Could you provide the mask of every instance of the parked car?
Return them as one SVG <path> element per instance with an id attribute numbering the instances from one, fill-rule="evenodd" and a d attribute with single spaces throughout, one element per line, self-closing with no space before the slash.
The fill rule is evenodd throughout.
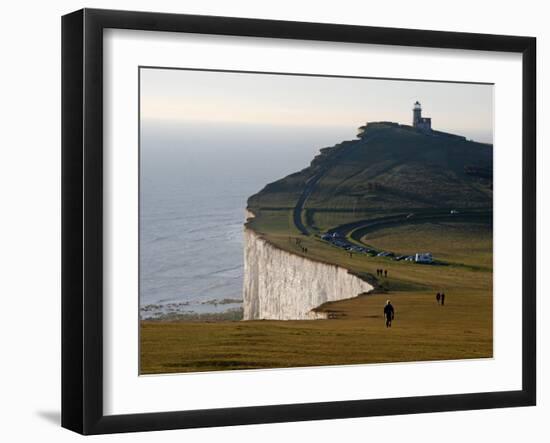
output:
<path id="1" fill-rule="evenodd" d="M 419 253 L 415 254 L 415 262 L 418 263 L 431 263 L 433 262 L 433 258 L 431 253 L 427 252 L 425 253 Z"/>

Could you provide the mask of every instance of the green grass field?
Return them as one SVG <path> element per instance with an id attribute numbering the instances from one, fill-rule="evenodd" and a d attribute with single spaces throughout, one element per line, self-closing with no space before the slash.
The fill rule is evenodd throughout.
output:
<path id="1" fill-rule="evenodd" d="M 437 306 L 432 292 L 397 293 L 389 295 L 379 294 L 333 303 L 325 308 L 336 312 L 337 319 L 309 321 L 263 321 L 202 323 L 184 322 L 143 322 L 141 338 L 141 372 L 145 374 L 240 369 L 251 369 L 331 365 L 480 358 L 492 357 L 492 319 L 491 298 L 482 293 L 459 294 L 449 291 L 446 306 Z M 396 308 L 396 317 L 391 329 L 385 329 L 382 308 L 388 296 Z"/>
<path id="2" fill-rule="evenodd" d="M 444 258 L 450 264 L 443 266 L 420 265 L 367 256 L 353 257 L 311 238 L 304 239 L 310 249 L 307 255 L 318 254 L 316 259 L 329 259 L 332 254 L 339 253 L 342 261 L 352 270 L 374 272 L 378 268 L 388 269 L 388 278 L 380 281 L 389 291 L 324 305 L 321 309 L 332 313 L 330 320 L 300 321 L 142 322 L 141 335 L 141 372 L 145 374 L 236 369 L 271 368 L 328 365 L 479 358 L 492 357 L 492 244 L 489 226 L 464 223 L 427 223 L 377 231 L 364 241 L 377 246 L 387 248 L 414 249 L 421 246 L 429 247 L 433 253 Z M 387 298 L 392 300 L 397 313 L 392 329 L 385 328 L 382 310 Z M 442 289 L 446 294 L 445 306 L 437 305 L 434 294 Z M 271 239 L 292 248 L 286 235 Z"/>

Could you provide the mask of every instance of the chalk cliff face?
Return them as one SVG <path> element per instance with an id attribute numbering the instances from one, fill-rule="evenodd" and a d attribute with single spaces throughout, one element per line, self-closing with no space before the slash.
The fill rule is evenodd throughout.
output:
<path id="1" fill-rule="evenodd" d="M 351 298 L 363 293 L 369 292 L 374 288 L 370 284 L 351 274 L 344 268 L 315 261 L 281 250 L 267 242 L 251 229 L 245 227 L 244 238 L 244 283 L 243 298 L 244 320 L 272 319 L 277 320 L 300 320 L 326 318 L 326 313 L 312 311 L 326 302 Z"/>

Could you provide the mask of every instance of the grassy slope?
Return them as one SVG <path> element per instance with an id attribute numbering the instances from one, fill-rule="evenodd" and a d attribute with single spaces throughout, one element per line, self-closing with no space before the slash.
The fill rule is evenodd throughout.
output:
<path id="1" fill-rule="evenodd" d="M 306 204 L 308 208 L 321 210 L 362 211 L 369 213 L 398 211 L 406 208 L 469 207 L 490 207 L 492 203 L 492 193 L 488 181 L 467 175 L 464 166 L 483 166 L 492 167 L 492 149 L 490 145 L 481 144 L 456 138 L 428 136 L 406 128 L 373 123 L 368 126 L 368 140 L 354 140 L 326 149 L 305 169 L 268 185 L 258 193 L 250 197 L 248 204 L 253 210 L 289 208 L 293 207 L 307 179 L 323 166 L 331 166 Z"/>
<path id="2" fill-rule="evenodd" d="M 455 138 L 429 136 L 404 128 L 372 124 L 366 132 L 370 138 L 367 143 L 352 150 L 334 168 L 330 169 L 308 201 L 308 208 L 321 208 L 361 210 L 371 212 L 382 211 L 386 214 L 408 208 L 414 209 L 450 207 L 472 208 L 477 207 L 489 207 L 492 203 L 492 192 L 487 183 L 465 173 L 464 167 L 470 165 L 492 165 L 492 150 L 490 146 Z"/>
<path id="3" fill-rule="evenodd" d="M 257 216 L 247 225 L 277 247 L 316 260 L 340 265 L 359 275 L 372 274 L 381 262 L 365 257 L 355 256 L 351 260 L 348 253 L 333 247 L 313 236 L 306 237 L 300 234 L 293 223 L 292 209 L 307 180 L 323 166 L 329 165 L 327 171 L 306 203 L 304 218 L 313 232 L 323 232 L 334 226 L 355 221 L 397 214 L 424 213 L 443 208 L 492 209 L 492 189 L 490 181 L 467 175 L 464 170 L 465 166 L 474 165 L 492 166 L 492 147 L 456 138 L 428 136 L 406 128 L 374 123 L 367 126 L 368 141 L 347 142 L 323 150 L 308 168 L 270 184 L 249 199 L 248 205 Z M 407 276 L 394 284 L 394 288 L 418 289 L 418 285 L 427 286 L 416 278 Z M 416 243 L 414 248 L 404 248 L 395 244 L 384 246 L 393 251 L 405 253 L 431 250 L 430 246 Z M 308 255 L 302 254 L 302 247 L 307 247 Z M 295 244 L 298 238 L 302 241 L 299 247 Z"/>
<path id="4" fill-rule="evenodd" d="M 321 233 L 337 225 L 365 219 L 374 218 L 396 214 L 423 213 L 439 209 L 492 209 L 492 181 L 466 174 L 465 167 L 474 165 L 492 168 L 492 146 L 456 138 L 428 136 L 405 127 L 398 127 L 372 122 L 367 128 L 368 140 L 356 140 L 327 148 L 305 169 L 268 185 L 258 193 L 250 197 L 247 205 L 257 216 L 247 225 L 278 246 L 289 250 L 286 243 L 279 237 L 299 235 L 292 222 L 291 212 L 307 180 L 323 167 L 329 167 L 306 203 L 302 218 L 313 232 Z"/>
<path id="5" fill-rule="evenodd" d="M 468 224 L 452 224 L 443 229 L 435 223 L 400 228 L 391 236 L 389 231 L 377 231 L 368 241 L 381 246 L 390 242 L 405 244 L 410 239 L 421 242 L 428 237 L 433 251 L 451 262 L 466 262 L 467 265 L 425 266 L 374 258 L 363 257 L 363 266 L 372 271 L 381 267 L 389 270 L 389 276 L 381 282 L 391 290 L 387 292 L 328 304 L 321 308 L 330 312 L 336 319 L 311 321 L 195 322 L 142 322 L 141 340 L 141 365 L 143 373 L 186 372 L 233 369 L 310 366 L 330 364 L 348 364 L 488 357 L 492 356 L 492 299 L 491 292 L 492 276 L 491 257 L 492 243 L 485 227 Z M 382 316 L 382 308 L 387 297 L 391 299 L 396 309 L 395 325 L 390 331 L 385 329 Z M 446 307 L 436 305 L 434 294 L 442 288 L 447 292 Z M 474 250 L 476 254 L 468 254 L 467 250 Z"/>
<path id="6" fill-rule="evenodd" d="M 176 323 L 163 323 L 145 322 L 142 326 L 142 373 L 192 372 L 229 369 L 245 369 L 350 364 L 458 359 L 490 357 L 492 353 L 492 322 L 490 298 L 473 293 L 458 296 L 449 292 L 447 306 L 437 306 L 432 293 L 392 293 L 391 298 L 396 308 L 396 317 L 392 329 L 385 329 L 382 314 L 382 307 L 386 298 L 384 294 L 365 296 L 344 302 L 334 303 L 332 307 L 341 317 L 332 320 L 275 322 L 268 321 L 201 323 L 184 322 Z"/>

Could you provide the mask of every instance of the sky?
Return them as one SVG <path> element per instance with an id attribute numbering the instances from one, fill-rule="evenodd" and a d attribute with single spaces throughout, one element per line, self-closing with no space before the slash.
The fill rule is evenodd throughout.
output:
<path id="1" fill-rule="evenodd" d="M 140 108 L 142 123 L 156 123 L 229 127 L 235 125 L 268 126 L 286 128 L 334 128 L 351 139 L 355 136 L 356 128 L 370 121 L 390 121 L 411 125 L 413 103 L 418 100 L 422 105 L 424 117 L 431 117 L 433 129 L 459 134 L 478 141 L 492 143 L 493 133 L 493 85 L 355 78 L 224 72 L 196 71 L 173 69 L 142 68 L 140 72 Z"/>

